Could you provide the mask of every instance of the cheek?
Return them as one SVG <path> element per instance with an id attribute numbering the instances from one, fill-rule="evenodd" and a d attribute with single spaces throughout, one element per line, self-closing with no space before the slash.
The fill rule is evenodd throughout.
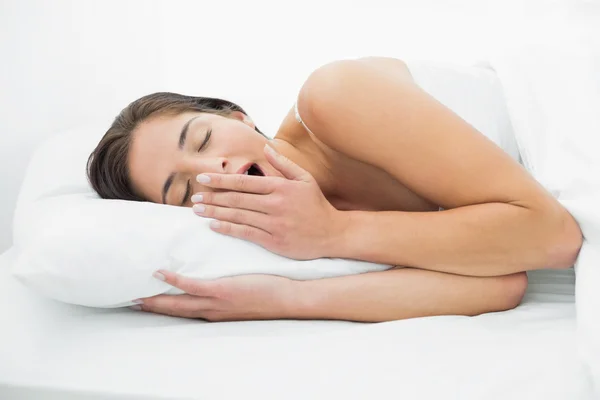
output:
<path id="1" fill-rule="evenodd" d="M 135 172 L 131 172 L 131 181 L 134 191 L 146 199 L 152 202 L 158 203 L 162 202 L 161 195 L 161 183 L 156 179 L 157 173 L 147 169 L 142 169 Z"/>
<path id="2" fill-rule="evenodd" d="M 147 155 L 142 153 L 132 159 L 130 158 L 128 165 L 130 178 L 134 191 L 144 198 L 153 202 L 157 202 L 161 201 L 159 191 L 156 187 L 159 184 L 156 177 L 159 176 L 159 172 L 160 162 L 153 163 L 149 161 Z"/>
<path id="3" fill-rule="evenodd" d="M 256 149 L 259 149 L 262 145 L 260 138 L 244 129 L 238 129 L 232 129 L 223 132 L 222 145 L 227 153 L 234 154 L 245 154 L 249 152 L 254 153 Z"/>
<path id="4" fill-rule="evenodd" d="M 221 192 L 226 190 L 215 189 L 205 186 L 195 181 L 195 177 L 194 175 L 192 182 L 192 189 L 191 194 L 205 193 L 210 192 Z"/>

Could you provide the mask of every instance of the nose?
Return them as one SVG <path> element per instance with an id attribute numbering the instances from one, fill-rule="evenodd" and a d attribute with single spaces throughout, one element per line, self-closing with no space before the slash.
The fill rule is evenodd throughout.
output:
<path id="1" fill-rule="evenodd" d="M 192 175 L 195 179 L 195 175 L 207 172 L 210 173 L 226 173 L 229 164 L 228 160 L 224 157 L 213 157 L 211 158 L 195 158 L 191 159 L 183 160 L 180 166 L 180 172 Z"/>

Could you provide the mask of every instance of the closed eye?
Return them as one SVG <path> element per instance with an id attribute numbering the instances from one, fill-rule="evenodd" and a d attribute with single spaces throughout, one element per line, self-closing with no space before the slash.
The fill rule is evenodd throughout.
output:
<path id="1" fill-rule="evenodd" d="M 187 200 L 191 193 L 191 181 L 188 180 L 186 187 L 186 190 L 182 200 L 180 204 L 180 206 L 184 206 Z"/>
<path id="2" fill-rule="evenodd" d="M 206 133 L 205 137 L 202 143 L 198 149 L 197 152 L 199 152 L 205 148 L 209 141 L 212 133 L 212 129 L 208 129 Z M 181 202 L 181 206 L 183 206 L 186 202 L 191 193 L 191 183 L 192 182 L 188 181 L 185 193 Z"/>
<path id="3" fill-rule="evenodd" d="M 206 134 L 204 140 L 198 149 L 198 153 L 199 152 L 205 148 L 205 147 L 208 143 L 210 139 L 212 133 L 212 129 L 209 129 Z"/>

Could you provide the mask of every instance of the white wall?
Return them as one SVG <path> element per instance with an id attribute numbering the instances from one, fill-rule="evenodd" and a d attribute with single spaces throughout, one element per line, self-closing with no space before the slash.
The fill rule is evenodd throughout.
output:
<path id="1" fill-rule="evenodd" d="M 154 91 L 167 90 L 191 94 L 223 97 L 239 103 L 250 113 L 264 132 L 273 133 L 284 114 L 292 104 L 302 81 L 312 69 L 325 62 L 339 58 L 376 55 L 439 60 L 467 64 L 483 58 L 496 46 L 518 38 L 525 33 L 522 28 L 554 18 L 565 13 L 575 1 L 477 0 L 450 1 L 440 0 L 387 1 L 383 0 L 309 1 L 178 1 L 2 0 L 0 6 L 0 252 L 10 246 L 12 214 L 25 168 L 34 148 L 40 141 L 72 126 L 98 121 L 107 126 L 119 110 L 135 98 Z M 583 17 L 599 10 L 589 1 L 581 1 L 577 12 Z"/>
<path id="2" fill-rule="evenodd" d="M 161 60 L 154 44 L 160 40 L 160 34 L 153 26 L 159 18 L 154 4 L 138 7 L 142 2 L 100 2 L 57 0 L 1 1 L 0 23 L 0 145 L 0 252 L 10 246 L 12 215 L 25 168 L 35 146 L 44 139 L 71 126 L 84 123 L 92 119 L 106 120 L 107 125 L 117 110 L 134 97 L 160 87 Z"/>

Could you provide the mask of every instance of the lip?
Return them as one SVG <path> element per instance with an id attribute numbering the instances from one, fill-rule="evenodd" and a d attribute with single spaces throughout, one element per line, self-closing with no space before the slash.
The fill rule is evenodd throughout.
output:
<path id="1" fill-rule="evenodd" d="M 235 173 L 238 174 L 243 174 L 255 163 L 250 162 L 250 163 L 245 164 Z"/>

